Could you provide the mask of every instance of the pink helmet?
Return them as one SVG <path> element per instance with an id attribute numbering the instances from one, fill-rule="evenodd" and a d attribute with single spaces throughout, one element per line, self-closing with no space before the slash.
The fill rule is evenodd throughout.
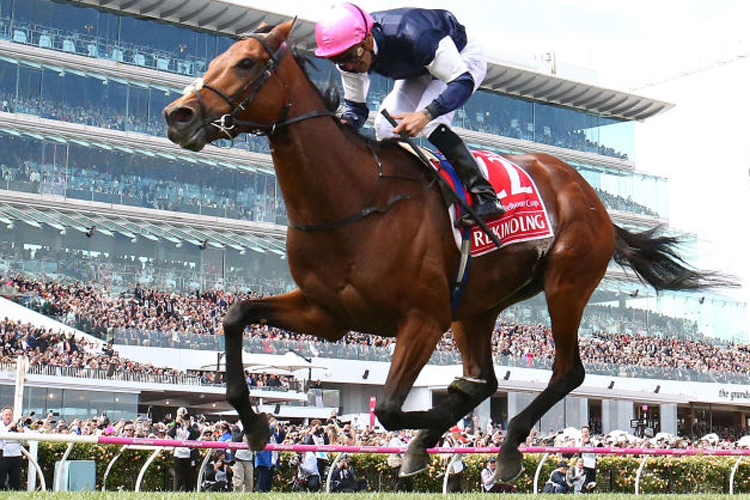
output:
<path id="1" fill-rule="evenodd" d="M 315 36 L 318 47 L 314 54 L 319 57 L 331 57 L 342 53 L 351 47 L 363 41 L 372 28 L 374 22 L 371 16 L 355 5 L 350 3 L 341 3 L 331 7 L 322 20 L 316 23 Z"/>

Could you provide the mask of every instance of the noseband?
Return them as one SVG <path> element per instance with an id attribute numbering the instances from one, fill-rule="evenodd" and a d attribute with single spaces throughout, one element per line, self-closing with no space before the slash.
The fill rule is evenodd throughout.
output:
<path id="1" fill-rule="evenodd" d="M 335 114 L 325 109 L 313 111 L 287 120 L 286 117 L 293 104 L 288 86 L 278 72 L 279 63 L 288 51 L 286 43 L 282 43 L 274 52 L 263 36 L 252 33 L 247 36 L 258 41 L 269 55 L 269 59 L 261 71 L 246 83 L 240 91 L 234 95 L 230 96 L 213 86 L 204 83 L 202 78 L 199 78 L 185 89 L 184 94 L 193 93 L 199 104 L 204 127 L 214 126 L 229 139 L 233 139 L 231 132 L 237 125 L 252 128 L 256 133 L 271 135 L 278 128 L 310 118 L 321 116 L 335 116 Z M 270 124 L 238 119 L 236 115 L 240 112 L 244 111 L 255 98 L 272 74 L 276 75 L 281 81 L 286 91 L 287 101 L 275 122 Z M 212 121 L 208 120 L 207 108 L 199 91 L 203 88 L 209 90 L 223 99 L 229 106 L 229 112 Z"/>

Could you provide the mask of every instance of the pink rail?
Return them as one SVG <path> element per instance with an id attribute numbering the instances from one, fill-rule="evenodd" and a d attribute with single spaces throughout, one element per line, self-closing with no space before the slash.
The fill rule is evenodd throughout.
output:
<path id="1" fill-rule="evenodd" d="M 678 456 L 701 455 L 726 456 L 745 456 L 750 455 L 750 449 L 662 449 L 640 448 L 584 447 L 560 447 L 542 446 L 540 447 L 522 447 L 518 449 L 524 453 L 576 454 L 583 453 L 618 455 L 661 455 Z M 228 442 L 135 438 L 96 436 L 97 443 L 102 444 L 202 448 L 225 449 L 247 449 L 247 444 L 243 442 Z M 406 452 L 407 447 L 365 446 L 316 445 L 298 445 L 268 444 L 265 449 L 271 451 L 354 453 L 366 453 L 381 454 L 402 453 Z M 446 448 L 429 448 L 427 453 L 454 454 L 495 454 L 500 451 L 500 447 L 446 447 Z"/>

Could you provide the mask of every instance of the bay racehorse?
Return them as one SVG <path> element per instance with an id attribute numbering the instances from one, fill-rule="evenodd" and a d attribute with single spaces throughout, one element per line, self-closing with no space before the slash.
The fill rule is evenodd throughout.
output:
<path id="1" fill-rule="evenodd" d="M 204 76 L 186 89 L 185 94 L 164 109 L 170 139 L 184 148 L 199 151 L 209 142 L 247 132 L 263 133 L 269 138 L 275 170 L 288 212 L 287 253 L 291 274 L 299 288 L 282 295 L 233 303 L 223 321 L 226 351 L 227 399 L 238 412 L 251 448 L 260 450 L 268 441 L 267 417 L 252 410 L 243 374 L 242 337 L 247 324 L 263 324 L 336 342 L 350 330 L 397 338 L 390 369 L 375 412 L 385 429 L 421 429 L 409 445 L 400 474 L 411 475 L 427 468 L 427 451 L 455 422 L 496 391 L 491 339 L 497 316 L 504 308 L 542 292 L 546 295 L 556 353 L 551 378 L 545 390 L 511 420 L 499 458 L 498 477 L 506 481 L 520 474 L 522 454 L 517 450 L 541 416 L 585 380 L 576 336 L 584 307 L 613 259 L 632 270 L 657 289 L 695 289 L 712 283 L 712 275 L 687 268 L 675 253 L 676 240 L 649 232 L 634 233 L 614 225 L 596 193 L 573 168 L 546 153 L 508 156 L 533 178 L 548 209 L 554 238 L 511 245 L 472 260 L 471 270 L 461 303 L 452 314 L 449 289 L 459 258 L 442 196 L 419 161 L 393 141 L 374 142 L 340 123 L 285 42 L 294 21 L 247 35 L 211 62 Z M 401 406 L 440 338 L 450 328 L 462 357 L 463 375 L 448 386 L 448 398 L 427 411 L 403 411 Z"/>

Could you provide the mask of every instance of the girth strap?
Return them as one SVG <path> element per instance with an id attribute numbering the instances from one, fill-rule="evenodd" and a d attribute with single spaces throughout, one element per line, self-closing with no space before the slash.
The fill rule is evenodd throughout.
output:
<path id="1" fill-rule="evenodd" d="M 402 194 L 391 197 L 385 205 L 381 207 L 367 207 L 354 214 L 348 216 L 337 220 L 316 224 L 298 224 L 288 220 L 288 225 L 295 229 L 312 232 L 319 231 L 327 231 L 337 229 L 353 223 L 363 219 L 369 215 L 375 213 L 386 213 L 398 201 L 411 198 L 411 195 Z"/>

